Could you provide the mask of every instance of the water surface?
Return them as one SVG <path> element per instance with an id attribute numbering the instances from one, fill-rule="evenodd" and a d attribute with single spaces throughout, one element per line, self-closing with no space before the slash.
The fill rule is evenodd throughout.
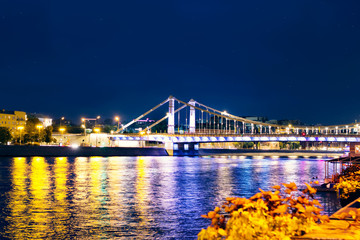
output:
<path id="1" fill-rule="evenodd" d="M 249 197 L 256 193 L 259 187 L 268 191 L 271 186 L 285 182 L 294 182 L 300 185 L 315 178 L 324 179 L 324 161 L 320 159 L 275 159 L 235 157 L 224 157 L 193 158 L 187 157 L 137 157 L 43 158 L 39 157 L 27 158 L 0 158 L 0 202 L 1 206 L 0 227 L 3 237 L 11 239 L 20 239 L 29 238 L 33 239 L 48 238 L 68 239 L 72 238 L 83 239 L 195 239 L 198 232 L 209 225 L 209 221 L 200 217 L 218 205 L 222 204 L 226 197 L 233 196 Z M 322 202 L 326 213 L 332 213 L 340 207 L 334 194 L 318 194 L 317 198 Z"/>

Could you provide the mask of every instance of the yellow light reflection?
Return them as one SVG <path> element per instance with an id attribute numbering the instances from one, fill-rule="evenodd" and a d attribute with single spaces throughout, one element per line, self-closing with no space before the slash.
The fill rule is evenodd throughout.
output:
<path id="1" fill-rule="evenodd" d="M 27 228 L 27 231 L 31 231 L 32 238 L 46 238 L 50 232 L 49 223 L 51 220 L 49 215 L 48 206 L 50 206 L 49 199 L 50 201 L 49 190 L 49 178 L 48 165 L 43 157 L 33 157 L 31 163 L 31 173 L 29 174 L 30 182 L 29 191 L 30 189 L 30 198 L 31 200 L 29 206 L 31 210 L 30 217 L 32 224 L 36 226 L 34 230 Z"/>
<path id="2" fill-rule="evenodd" d="M 90 157 L 90 192 L 88 203 L 89 210 L 92 212 L 98 212 L 101 207 L 101 205 L 99 201 L 100 200 L 101 192 L 101 176 L 102 158 L 100 157 Z M 88 219 L 88 223 L 92 226 L 97 226 L 101 225 L 101 216 L 96 217 L 98 218 L 94 218 Z M 93 237 L 99 238 L 101 237 L 101 233 L 100 229 L 94 228 L 94 232 L 92 234 Z"/>
<path id="3" fill-rule="evenodd" d="M 27 207 L 26 202 L 28 198 L 26 189 L 27 167 L 26 158 L 14 158 L 12 168 L 12 186 L 13 188 L 9 196 L 9 204 L 10 214 L 6 220 L 10 223 L 6 230 L 6 235 L 13 239 L 24 239 L 29 237 L 29 233 L 26 229 L 30 221 L 29 217 L 26 217 Z"/>
<path id="4" fill-rule="evenodd" d="M 149 207 L 147 203 L 149 202 L 149 180 L 146 175 L 147 175 L 146 168 L 146 159 L 143 157 L 138 157 L 136 167 L 137 171 L 136 188 L 136 205 L 135 207 L 139 214 L 139 217 L 140 221 L 138 224 L 138 232 L 139 236 L 148 236 L 149 234 L 147 226 L 149 225 L 150 221 L 152 221 L 149 217 L 149 213 L 148 211 Z"/>
<path id="5" fill-rule="evenodd" d="M 67 188 L 66 184 L 67 180 L 68 162 L 66 157 L 59 157 L 55 159 L 54 169 L 55 183 L 54 196 L 55 200 L 54 209 L 53 209 L 57 216 L 53 220 L 53 226 L 56 233 L 57 238 L 65 238 L 67 231 L 68 227 L 66 224 L 66 220 L 69 218 L 70 214 L 68 211 L 68 201 L 66 200 L 67 194 Z"/>

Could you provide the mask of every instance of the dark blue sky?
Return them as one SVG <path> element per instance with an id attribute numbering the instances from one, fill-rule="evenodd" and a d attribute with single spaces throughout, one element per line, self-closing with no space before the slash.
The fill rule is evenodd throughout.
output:
<path id="1" fill-rule="evenodd" d="M 0 50 L 1 108 L 43 113 L 58 117 L 63 115 L 77 120 L 81 116 L 113 116 L 119 113 L 124 120 L 137 116 L 171 95 L 187 101 L 191 98 L 209 105 L 239 115 L 252 115 L 267 116 L 272 119 L 298 119 L 311 124 L 320 123 L 327 124 L 348 123 L 360 118 L 358 93 L 360 88 L 360 4 L 359 0 L 340 1 L 336 0 L 260 1 L 211 1 L 178 0 L 150 1 L 107 1 L 81 0 L 73 1 L 35 0 L 0 0 Z"/>

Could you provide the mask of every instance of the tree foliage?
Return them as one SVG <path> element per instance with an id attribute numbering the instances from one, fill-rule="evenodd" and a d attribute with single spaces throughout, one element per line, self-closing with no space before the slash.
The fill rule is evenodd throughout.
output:
<path id="1" fill-rule="evenodd" d="M 9 142 L 12 138 L 12 136 L 9 128 L 5 127 L 0 127 L 0 144 L 7 144 L 7 142 Z"/>
<path id="2" fill-rule="evenodd" d="M 53 128 L 52 126 L 49 126 L 45 128 L 44 133 L 44 141 L 47 143 L 53 142 L 52 134 Z"/>

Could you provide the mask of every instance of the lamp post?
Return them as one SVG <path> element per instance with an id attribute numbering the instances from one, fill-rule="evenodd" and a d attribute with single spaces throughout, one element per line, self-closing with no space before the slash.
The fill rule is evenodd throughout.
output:
<path id="1" fill-rule="evenodd" d="M 24 126 L 18 126 L 17 129 L 19 130 L 20 134 L 20 146 L 21 144 L 21 133 L 24 128 Z"/>
<path id="2" fill-rule="evenodd" d="M 120 119 L 117 115 L 115 118 L 115 120 L 117 123 L 117 130 L 119 130 L 119 123 Z"/>
<path id="3" fill-rule="evenodd" d="M 65 118 L 65 117 L 61 117 L 60 120 L 60 129 L 61 127 L 62 122 Z"/>
<path id="4" fill-rule="evenodd" d="M 65 128 L 59 128 L 59 130 L 61 133 L 61 138 L 63 141 L 64 136 L 63 138 L 63 134 L 65 130 Z"/>
<path id="5" fill-rule="evenodd" d="M 97 116 L 95 120 L 95 124 L 94 128 L 95 127 L 97 126 L 97 122 L 96 121 L 100 119 L 102 117 L 98 116 Z"/>
<path id="6" fill-rule="evenodd" d="M 39 131 L 38 140 L 40 145 L 40 132 L 43 127 L 43 125 L 36 125 L 36 127 Z"/>
<path id="7" fill-rule="evenodd" d="M 94 132 L 96 133 L 96 146 L 97 148 L 98 138 L 98 134 L 100 131 L 100 129 L 98 128 L 94 128 Z"/>

